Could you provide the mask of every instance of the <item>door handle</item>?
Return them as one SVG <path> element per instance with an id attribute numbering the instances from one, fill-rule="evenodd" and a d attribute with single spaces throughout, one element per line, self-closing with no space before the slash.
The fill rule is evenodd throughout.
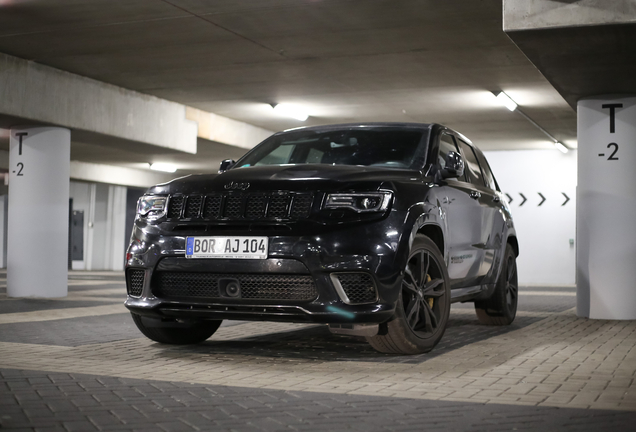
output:
<path id="1" fill-rule="evenodd" d="M 471 199 L 479 199 L 481 197 L 481 193 L 477 191 L 471 191 L 469 195 Z"/>
<path id="2" fill-rule="evenodd" d="M 497 203 L 500 202 L 500 198 L 498 196 L 494 196 L 493 199 L 493 201 Z"/>

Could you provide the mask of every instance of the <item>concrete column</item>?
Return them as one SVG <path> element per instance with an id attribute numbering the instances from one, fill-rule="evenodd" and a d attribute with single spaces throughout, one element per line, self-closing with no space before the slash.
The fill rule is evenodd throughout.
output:
<path id="1" fill-rule="evenodd" d="M 577 315 L 597 319 L 636 319 L 636 227 L 634 221 L 636 213 L 636 97 L 599 96 L 578 101 L 578 166 L 577 213 Z"/>
<path id="2" fill-rule="evenodd" d="M 9 176 L 7 291 L 8 297 L 63 297 L 67 295 L 68 240 L 70 152 L 70 133 L 68 129 L 52 127 L 26 127 L 11 129 L 10 139 Z"/>

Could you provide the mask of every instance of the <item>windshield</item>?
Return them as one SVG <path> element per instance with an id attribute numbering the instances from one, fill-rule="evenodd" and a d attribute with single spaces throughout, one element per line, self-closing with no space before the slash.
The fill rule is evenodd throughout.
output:
<path id="1" fill-rule="evenodd" d="M 424 161 L 425 143 L 424 136 L 426 132 L 421 130 L 386 129 L 352 129 L 323 132 L 311 131 L 299 131 L 272 137 L 247 154 L 237 162 L 237 167 L 243 167 L 269 165 L 300 164 L 360 165 L 420 169 Z"/>

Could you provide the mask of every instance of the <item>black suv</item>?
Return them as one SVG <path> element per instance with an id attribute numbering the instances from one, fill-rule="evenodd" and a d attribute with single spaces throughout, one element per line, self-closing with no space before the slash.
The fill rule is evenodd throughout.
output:
<path id="1" fill-rule="evenodd" d="M 138 202 L 138 212 L 126 258 L 127 305 L 140 332 L 156 342 L 180 344 L 200 343 L 210 337 L 225 319 L 325 323 L 333 333 L 364 336 L 375 349 L 388 353 L 419 353 L 431 350 L 444 334 L 452 301 L 474 302 L 478 319 L 486 325 L 508 325 L 514 320 L 517 306 L 516 237 L 510 210 L 482 152 L 461 134 L 437 124 L 370 123 L 301 128 L 274 134 L 237 161 L 223 161 L 219 174 L 187 176 L 150 188 Z"/>

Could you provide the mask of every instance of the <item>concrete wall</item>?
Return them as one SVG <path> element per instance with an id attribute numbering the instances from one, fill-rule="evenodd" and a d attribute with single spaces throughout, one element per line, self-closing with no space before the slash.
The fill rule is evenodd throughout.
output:
<path id="1" fill-rule="evenodd" d="M 518 262 L 519 284 L 524 285 L 575 285 L 575 245 L 569 240 L 575 240 L 576 206 L 576 150 L 563 154 L 555 150 L 530 150 L 528 151 L 507 151 L 485 152 L 487 158 L 503 191 L 512 197 L 511 208 L 518 236 L 520 251 Z M 540 193 L 547 199 L 539 206 L 542 200 Z M 523 199 L 521 193 L 528 200 L 522 205 Z M 565 193 L 570 199 L 566 204 Z"/>
<path id="2" fill-rule="evenodd" d="M 504 0 L 503 4 L 504 12 L 504 31 L 559 27 L 583 26 L 613 24 L 636 23 L 636 2 L 632 0 L 580 0 L 576 1 L 558 0 Z"/>

